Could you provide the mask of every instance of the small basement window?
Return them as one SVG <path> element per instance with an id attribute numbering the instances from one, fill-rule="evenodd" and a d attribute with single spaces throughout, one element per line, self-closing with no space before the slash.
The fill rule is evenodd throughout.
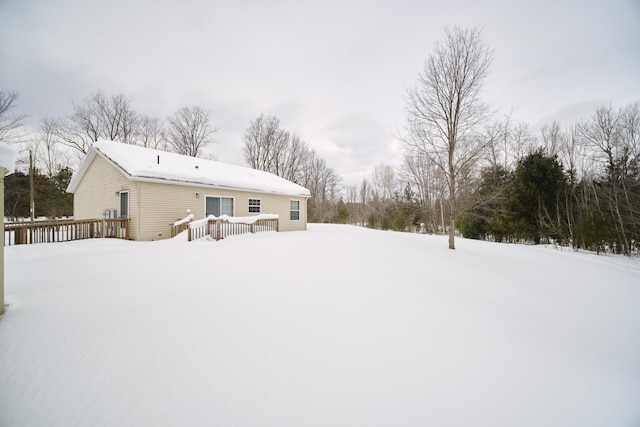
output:
<path id="1" fill-rule="evenodd" d="M 290 200 L 290 220 L 295 221 L 301 220 L 300 219 L 300 201 L 298 200 Z"/>
<path id="2" fill-rule="evenodd" d="M 260 213 L 261 211 L 261 200 L 259 199 L 248 199 L 248 212 L 251 213 Z"/>

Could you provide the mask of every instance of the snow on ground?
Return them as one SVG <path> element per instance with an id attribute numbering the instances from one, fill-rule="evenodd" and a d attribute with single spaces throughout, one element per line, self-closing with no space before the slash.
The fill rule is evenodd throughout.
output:
<path id="1" fill-rule="evenodd" d="M 490 243 L 458 239 L 456 251 L 447 250 L 446 237 L 375 231 L 356 227 L 312 224 L 307 232 L 267 233 L 232 237 L 219 242 L 204 240 L 188 243 L 183 235 L 169 241 L 143 243 L 104 239 L 5 248 L 7 313 L 0 319 L 0 426 L 178 426 L 639 426 L 640 419 L 640 261 L 627 258 L 576 253 L 552 248 Z"/>

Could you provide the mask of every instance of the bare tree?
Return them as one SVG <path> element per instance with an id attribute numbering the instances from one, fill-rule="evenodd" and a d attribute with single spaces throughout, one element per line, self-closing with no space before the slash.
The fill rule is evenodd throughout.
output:
<path id="1" fill-rule="evenodd" d="M 531 133 L 528 123 L 517 123 L 512 126 L 510 142 L 511 140 L 510 151 L 511 162 L 506 169 L 512 169 L 516 164 L 533 150 L 535 142 L 535 138 Z M 504 165 L 508 165 L 506 161 Z"/>
<path id="2" fill-rule="evenodd" d="M 309 150 L 307 144 L 303 141 L 295 134 L 291 134 L 285 149 L 281 150 L 276 157 L 276 163 L 278 166 L 276 169 L 276 174 L 290 181 L 299 182 L 302 173 L 302 169 L 307 161 L 309 156 Z"/>
<path id="3" fill-rule="evenodd" d="M 485 138 L 487 149 L 484 156 L 490 167 L 491 167 L 495 170 L 500 166 L 507 168 L 509 148 L 509 142 L 511 122 L 511 118 L 508 116 L 503 120 L 501 120 L 491 123 L 485 127 L 483 134 L 483 138 Z"/>
<path id="4" fill-rule="evenodd" d="M 546 152 L 549 156 L 553 156 L 558 155 L 565 141 L 566 136 L 563 132 L 558 122 L 554 120 L 552 124 L 543 126 L 541 131 L 542 139 Z"/>
<path id="5" fill-rule="evenodd" d="M 13 114 L 12 110 L 16 107 L 16 101 L 19 96 L 17 92 L 10 92 L 4 89 L 0 89 L 0 142 L 4 142 L 13 141 L 15 138 L 14 132 L 22 126 L 22 122 L 26 117 L 26 115 L 19 115 Z"/>
<path id="6" fill-rule="evenodd" d="M 160 118 L 143 115 L 140 115 L 138 122 L 138 126 L 136 134 L 136 139 L 141 146 L 148 148 L 167 150 L 167 142 L 166 133 L 163 122 Z"/>
<path id="7" fill-rule="evenodd" d="M 253 168 L 270 172 L 291 181 L 300 182 L 302 175 L 302 170 L 308 162 L 310 152 L 307 144 L 296 135 L 280 127 L 279 120 L 274 116 L 262 116 L 252 121 L 243 138 L 243 151 L 247 162 Z"/>
<path id="8" fill-rule="evenodd" d="M 114 95 L 108 98 L 100 89 L 82 103 L 72 102 L 73 113 L 62 120 L 56 126 L 58 139 L 66 145 L 86 154 L 94 142 L 101 139 L 133 144 L 138 117 L 137 113 L 131 108 L 129 99 L 123 94 Z"/>
<path id="9" fill-rule="evenodd" d="M 399 190 L 399 186 L 394 169 L 391 165 L 385 164 L 379 164 L 374 169 L 371 176 L 372 191 L 375 192 L 382 202 L 386 202 L 393 199 L 395 192 Z"/>
<path id="10" fill-rule="evenodd" d="M 361 185 L 359 189 L 359 194 L 361 206 L 362 226 L 372 226 L 372 224 L 367 224 L 367 205 L 369 201 L 370 197 L 370 187 L 368 182 L 366 178 L 363 178 Z"/>
<path id="11" fill-rule="evenodd" d="M 54 118 L 44 117 L 41 121 L 40 128 L 34 139 L 30 149 L 33 153 L 35 163 L 42 172 L 49 178 L 54 177 L 69 161 L 65 153 L 59 149 L 60 142 L 57 136 L 59 129 L 59 121 Z"/>
<path id="12" fill-rule="evenodd" d="M 444 207 L 441 202 L 444 191 L 446 179 L 440 170 L 421 150 L 413 149 L 415 150 L 405 150 L 403 158 L 403 163 L 400 170 L 400 175 L 403 180 L 409 183 L 416 192 L 415 196 L 418 203 L 422 208 L 425 219 L 428 224 L 424 225 L 430 230 L 446 230 L 446 226 L 444 222 Z"/>
<path id="13" fill-rule="evenodd" d="M 137 121 L 137 114 L 131 109 L 129 99 L 123 94 L 114 95 L 109 98 L 105 96 L 103 92 L 99 91 L 94 94 L 90 100 L 89 106 L 93 109 L 96 116 L 101 123 L 103 131 L 103 138 L 113 141 L 117 141 L 132 144 Z"/>
<path id="14" fill-rule="evenodd" d="M 288 132 L 280 128 L 279 120 L 274 116 L 265 116 L 262 114 L 258 118 L 250 122 L 250 126 L 245 132 L 243 139 L 244 144 L 243 149 L 246 159 L 250 166 L 256 169 L 271 172 L 277 174 L 278 164 L 278 159 L 281 155 L 280 152 L 286 149 L 290 136 Z"/>
<path id="15" fill-rule="evenodd" d="M 520 159 L 529 154 L 534 147 L 535 138 L 531 135 L 528 124 L 516 121 L 511 117 L 512 111 L 501 119 L 485 125 L 481 137 L 485 139 L 485 148 L 483 159 L 491 167 L 495 170 L 500 167 L 509 170 L 514 168 Z"/>
<path id="16" fill-rule="evenodd" d="M 210 113 L 197 106 L 192 107 L 183 107 L 177 110 L 172 116 L 168 117 L 167 139 L 169 144 L 177 153 L 189 156 L 196 157 L 202 154 L 202 149 L 213 142 L 212 136 L 218 129 L 211 124 Z"/>
<path id="17" fill-rule="evenodd" d="M 325 160 L 321 158 L 316 154 L 315 150 L 311 150 L 303 169 L 302 178 L 302 185 L 310 190 L 311 198 L 308 205 L 309 211 L 309 218 L 313 221 L 321 221 L 328 218 L 331 210 L 337 201 L 339 196 L 339 188 L 340 178 L 332 168 L 328 167 Z"/>
<path id="18" fill-rule="evenodd" d="M 629 224 L 626 213 L 628 195 L 625 184 L 630 163 L 630 151 L 621 133 L 624 110 L 615 110 L 609 106 L 599 108 L 590 120 L 584 120 L 578 126 L 578 131 L 582 139 L 593 151 L 594 159 L 602 165 L 605 172 L 601 185 L 605 191 L 601 193 L 600 199 L 606 201 L 617 236 L 617 251 L 629 254 L 633 243 L 629 237 L 628 228 Z"/>
<path id="19" fill-rule="evenodd" d="M 493 56 L 489 48 L 483 43 L 480 29 L 462 29 L 456 26 L 452 29 L 446 29 L 444 39 L 437 42 L 423 69 L 419 74 L 417 84 L 407 91 L 407 136 L 404 140 L 409 149 L 418 149 L 428 156 L 448 179 L 449 231 L 449 249 L 455 249 L 455 222 L 458 212 L 456 201 L 458 194 L 458 179 L 469 172 L 481 154 L 483 147 L 483 140 L 474 135 L 478 126 L 490 116 L 489 106 L 481 101 L 480 96 Z"/>

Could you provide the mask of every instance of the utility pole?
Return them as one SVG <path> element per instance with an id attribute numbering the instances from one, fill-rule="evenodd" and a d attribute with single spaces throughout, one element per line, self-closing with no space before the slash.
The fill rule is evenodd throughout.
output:
<path id="1" fill-rule="evenodd" d="M 29 154 L 29 165 L 30 187 L 30 218 L 32 222 L 35 220 L 35 213 L 34 190 L 34 180 L 33 159 L 32 152 L 30 149 Z"/>

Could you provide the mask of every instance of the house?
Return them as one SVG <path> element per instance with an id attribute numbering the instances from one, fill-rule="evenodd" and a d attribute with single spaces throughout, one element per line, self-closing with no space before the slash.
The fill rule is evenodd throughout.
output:
<path id="1" fill-rule="evenodd" d="M 310 196 L 308 189 L 270 173 L 249 168 L 131 145 L 102 140 L 94 143 L 68 186 L 67 191 L 74 194 L 74 220 L 109 217 L 129 218 L 130 238 L 143 241 L 162 239 L 170 237 L 172 223 L 191 214 L 197 219 L 210 215 L 249 216 L 260 214 L 279 214 L 279 231 L 307 230 L 307 201 Z"/>

